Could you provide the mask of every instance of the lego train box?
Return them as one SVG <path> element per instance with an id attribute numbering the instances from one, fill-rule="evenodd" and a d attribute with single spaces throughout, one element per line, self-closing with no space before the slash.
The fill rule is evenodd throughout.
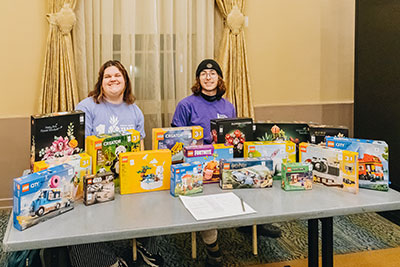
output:
<path id="1" fill-rule="evenodd" d="M 263 158 L 236 158 L 232 159 L 223 159 L 220 161 L 221 171 L 220 187 L 223 189 L 256 188 L 263 188 L 272 187 L 273 180 L 272 175 L 273 161 L 269 159 Z"/>
<path id="2" fill-rule="evenodd" d="M 74 168 L 68 164 L 63 164 L 51 168 L 14 179 L 13 184 L 14 195 L 13 202 L 13 220 L 15 229 L 22 230 L 73 209 L 74 205 L 73 190 L 73 184 L 70 183 L 74 176 Z"/>
<path id="3" fill-rule="evenodd" d="M 203 192 L 203 163 L 196 161 L 194 162 L 177 164 L 171 165 L 171 181 L 170 192 L 172 196 L 187 195 L 191 195 Z"/>
<path id="4" fill-rule="evenodd" d="M 253 120 L 250 118 L 237 118 L 233 119 L 215 119 L 210 121 L 211 136 L 214 143 L 222 143 L 228 145 L 233 145 L 234 149 L 234 157 L 243 157 L 243 146 L 245 141 L 253 141 Z"/>
<path id="5" fill-rule="evenodd" d="M 152 150 L 161 149 L 170 149 L 172 156 L 172 163 L 179 163 L 183 162 L 184 158 L 183 153 L 183 147 L 193 145 L 203 145 L 203 128 L 200 126 L 192 126 L 188 127 L 182 127 L 160 128 L 152 128 Z"/>
<path id="6" fill-rule="evenodd" d="M 325 137 L 328 136 L 344 137 L 348 137 L 349 133 L 349 129 L 347 127 L 343 126 L 322 125 L 314 124 L 310 124 L 309 127 L 310 139 L 310 143 L 316 144 L 320 144 L 321 143 L 325 144 Z"/>
<path id="7" fill-rule="evenodd" d="M 389 149 L 387 143 L 383 141 L 363 139 L 342 138 L 332 137 L 326 137 L 326 146 L 358 152 L 358 161 L 359 167 L 358 171 L 359 177 L 359 187 L 364 188 L 382 191 L 388 191 L 389 187 Z"/>
<path id="8" fill-rule="evenodd" d="M 296 162 L 296 146 L 294 142 L 288 141 L 255 141 L 251 142 L 244 142 L 244 157 L 254 158 L 257 157 L 264 157 L 273 160 L 273 171 L 274 179 L 281 179 L 281 165 L 284 161 L 289 162 Z"/>
<path id="9" fill-rule="evenodd" d="M 83 199 L 83 203 L 86 205 L 92 205 L 98 203 L 108 202 L 109 201 L 114 200 L 115 196 L 114 176 L 112 172 L 106 172 L 102 173 L 91 174 L 84 176 L 83 181 L 84 188 Z"/>
<path id="10" fill-rule="evenodd" d="M 220 168 L 219 163 L 221 159 L 233 159 L 233 146 L 227 146 L 224 144 L 214 144 L 210 145 L 190 146 L 184 147 L 184 162 L 193 162 L 198 161 L 203 164 L 203 184 L 211 183 L 215 183 L 219 182 L 220 178 Z"/>
<path id="11" fill-rule="evenodd" d="M 78 154 L 84 152 L 85 146 L 85 114 L 81 111 L 70 111 L 70 112 L 48 113 L 50 114 L 35 115 L 31 116 L 31 170 L 33 167 L 34 162 L 39 161 L 62 157 L 74 154 Z"/>
<path id="12" fill-rule="evenodd" d="M 73 183 L 73 196 L 75 200 L 81 199 L 83 196 L 83 178 L 84 176 L 92 173 L 92 169 L 91 158 L 87 153 L 82 153 L 60 158 L 51 159 L 44 161 L 39 161 L 34 163 L 33 168 L 33 172 L 37 172 L 59 165 L 66 163 L 70 164 L 74 169 L 74 175 L 71 183 Z"/>
<path id="13" fill-rule="evenodd" d="M 346 150 L 342 150 L 314 144 L 304 143 L 300 143 L 300 161 L 307 163 L 312 164 L 313 177 L 313 181 L 329 186 L 342 188 L 345 191 L 353 193 L 358 193 L 359 188 L 358 167 L 359 169 L 358 160 L 358 153 L 356 152 Z"/>
<path id="14" fill-rule="evenodd" d="M 92 173 L 105 172 L 111 171 L 114 175 L 114 182 L 116 187 L 119 187 L 120 178 L 119 177 L 120 170 L 119 155 L 125 152 L 140 151 L 140 132 L 133 129 L 109 134 L 105 134 L 89 136 L 86 139 L 86 151 L 92 158 Z"/>
<path id="15" fill-rule="evenodd" d="M 171 162 L 171 151 L 167 149 L 161 149 L 159 150 L 148 150 L 137 152 L 132 152 L 122 153 L 120 156 L 120 177 L 121 181 L 120 190 L 121 194 L 127 194 L 145 192 L 163 190 L 170 190 Z"/>
<path id="16" fill-rule="evenodd" d="M 313 178 L 311 165 L 307 163 L 296 162 L 294 163 L 282 163 L 282 179 L 281 186 L 283 190 L 290 191 L 307 190 L 312 189 Z"/>

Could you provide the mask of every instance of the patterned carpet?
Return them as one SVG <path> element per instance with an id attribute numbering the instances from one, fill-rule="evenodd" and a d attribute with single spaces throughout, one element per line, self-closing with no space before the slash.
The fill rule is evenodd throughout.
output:
<path id="1" fill-rule="evenodd" d="M 278 224 L 282 230 L 282 237 L 275 239 L 263 237 L 258 237 L 258 257 L 253 256 L 252 251 L 252 242 L 251 235 L 240 233 L 233 229 L 225 229 L 219 231 L 219 242 L 224 258 L 224 266 L 242 266 L 291 260 L 305 258 L 307 255 L 307 221 L 292 221 Z M 334 217 L 334 253 L 339 254 L 396 247 L 400 247 L 400 227 L 375 213 L 369 213 L 346 216 Z M 195 262 L 191 258 L 191 236 L 188 232 L 187 234 L 181 234 L 164 236 L 161 240 L 160 250 L 165 259 L 167 266 L 204 266 L 205 249 L 198 234 L 197 236 L 198 258 Z M 2 240 L 6 228 L 10 212 L 8 211 L 0 210 L 0 236 Z M 0 251 L 0 266 L 6 266 L 7 259 L 10 254 Z"/>

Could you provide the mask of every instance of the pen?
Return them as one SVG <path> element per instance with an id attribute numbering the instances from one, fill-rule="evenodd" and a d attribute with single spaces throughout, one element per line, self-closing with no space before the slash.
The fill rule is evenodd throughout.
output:
<path id="1" fill-rule="evenodd" d="M 240 197 L 242 208 L 243 212 L 245 212 L 245 208 L 244 203 L 242 198 Z"/>

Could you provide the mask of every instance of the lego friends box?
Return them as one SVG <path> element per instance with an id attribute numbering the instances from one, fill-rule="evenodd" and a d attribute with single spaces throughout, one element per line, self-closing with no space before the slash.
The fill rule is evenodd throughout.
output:
<path id="1" fill-rule="evenodd" d="M 194 161 L 196 162 L 176 164 L 171 166 L 171 183 L 170 192 L 172 196 L 186 195 L 190 195 L 203 192 L 203 175 L 202 173 L 203 163 Z"/>
<path id="2" fill-rule="evenodd" d="M 283 190 L 290 191 L 305 190 L 312 189 L 313 176 L 312 173 L 312 168 L 310 164 L 304 163 L 294 162 L 296 163 L 282 163 L 282 181 L 281 186 Z"/>

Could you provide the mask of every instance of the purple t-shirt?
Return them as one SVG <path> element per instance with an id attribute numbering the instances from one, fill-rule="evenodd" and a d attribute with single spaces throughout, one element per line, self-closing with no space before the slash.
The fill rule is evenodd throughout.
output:
<path id="1" fill-rule="evenodd" d="M 206 100 L 200 95 L 197 96 L 193 94 L 185 98 L 180 101 L 177 106 L 172 120 L 172 125 L 177 127 L 188 126 L 194 126 L 198 125 L 204 128 L 204 143 L 210 144 L 212 141 L 210 133 L 210 120 L 220 118 L 235 118 L 236 114 L 234 106 L 228 101 L 223 98 L 211 102 Z"/>
<path id="2" fill-rule="evenodd" d="M 100 102 L 99 104 L 95 103 L 92 97 L 88 97 L 83 100 L 76 106 L 75 110 L 80 110 L 85 112 L 85 133 L 86 137 L 90 135 L 97 135 L 105 133 L 109 133 L 131 129 L 134 129 L 140 132 L 141 139 L 145 138 L 144 123 L 144 117 L 142 112 L 136 104 L 129 105 L 124 102 L 120 104 L 114 104 L 110 103 L 105 100 Z"/>

